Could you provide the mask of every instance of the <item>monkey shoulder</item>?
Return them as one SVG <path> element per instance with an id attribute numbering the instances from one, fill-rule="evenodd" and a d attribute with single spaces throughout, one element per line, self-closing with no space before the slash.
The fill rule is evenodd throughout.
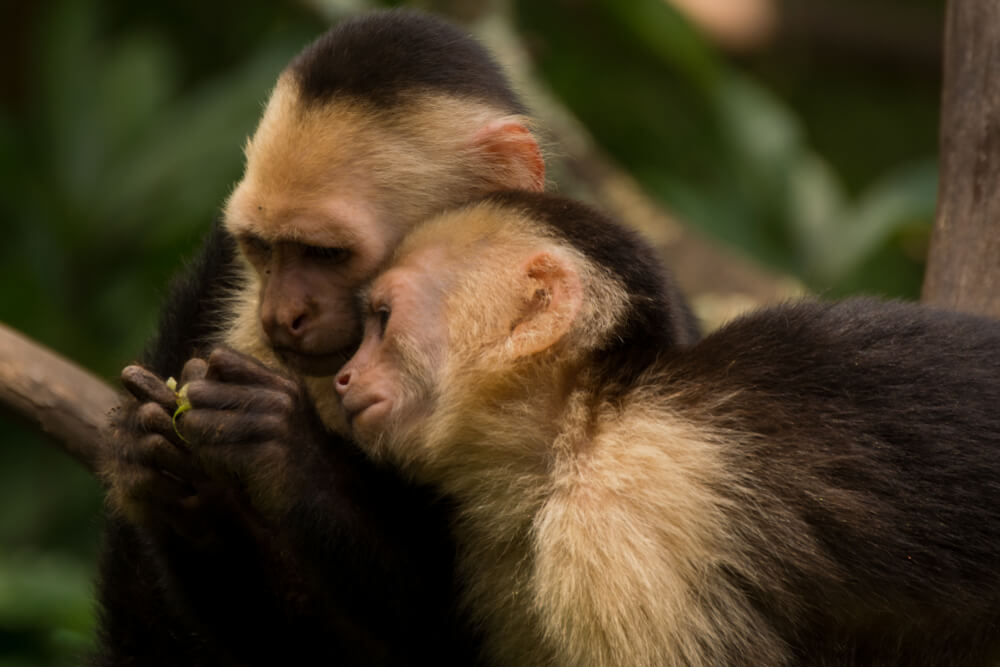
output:
<path id="1" fill-rule="evenodd" d="M 667 377 L 675 377 L 677 382 L 692 381 L 727 384 L 730 388 L 798 395 L 806 393 L 835 396 L 838 391 L 877 390 L 887 400 L 909 396 L 915 399 L 927 399 L 961 387 L 977 386 L 988 397 L 998 397 L 1000 383 L 1000 321 L 905 303 L 870 299 L 854 299 L 837 302 L 803 301 L 755 311 L 732 321 L 693 346 L 675 354 L 658 369 Z"/>
<path id="2" fill-rule="evenodd" d="M 774 611 L 802 604 L 804 591 L 814 591 L 831 606 L 800 606 L 795 618 L 770 613 L 769 622 L 805 655 L 834 654 L 837 632 L 847 632 L 844 645 L 894 664 L 909 664 L 903 652 L 887 658 L 890 647 L 905 646 L 913 664 L 953 664 L 951 650 L 996 650 L 996 641 L 981 641 L 999 628 L 1000 581 L 993 564 L 1000 549 L 1000 510 L 992 499 L 1000 481 L 1000 322 L 906 303 L 853 299 L 835 303 L 805 301 L 761 310 L 739 318 L 660 364 L 642 392 L 653 395 L 663 421 L 659 449 L 687 454 L 673 457 L 670 465 L 689 464 L 683 478 L 699 486 L 661 485 L 679 493 L 674 508 L 699 497 L 714 499 L 716 521 L 699 533 L 720 539 L 739 534 L 743 556 L 732 561 L 724 577 L 751 590 Z M 962 638 L 949 645 L 927 631 L 946 623 Z M 919 652 L 949 656 L 937 663 Z M 704 436 L 680 441 L 677 432 Z M 861 614 L 869 620 L 849 631 Z"/>
<path id="3" fill-rule="evenodd" d="M 987 479 L 1000 479 L 1000 467 L 993 462 L 1000 444 L 1000 322 L 904 303 L 857 299 L 837 303 L 801 302 L 758 311 L 738 319 L 659 365 L 655 390 L 671 408 L 709 428 L 747 434 L 744 451 L 777 456 L 812 468 L 828 464 L 859 478 L 868 464 L 870 474 L 896 467 L 919 480 L 953 483 L 965 465 L 981 471 Z"/>

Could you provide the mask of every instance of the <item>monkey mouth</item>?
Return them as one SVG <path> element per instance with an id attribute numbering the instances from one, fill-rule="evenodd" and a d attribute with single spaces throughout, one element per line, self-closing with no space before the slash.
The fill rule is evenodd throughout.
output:
<path id="1" fill-rule="evenodd" d="M 309 377 L 322 377 L 335 374 L 347 360 L 347 356 L 339 352 L 327 354 L 318 354 L 308 353 L 283 347 L 277 347 L 273 349 L 285 365 L 298 374 Z"/>
<path id="2" fill-rule="evenodd" d="M 368 399 L 354 400 L 348 400 L 351 398 L 346 396 L 343 402 L 343 406 L 349 425 L 354 428 L 359 418 L 363 418 L 366 414 L 370 416 L 373 408 L 377 408 L 376 413 L 380 411 L 387 412 L 388 408 L 387 401 L 379 397 L 373 397 Z M 368 421 L 368 419 L 362 419 L 362 421 Z"/>

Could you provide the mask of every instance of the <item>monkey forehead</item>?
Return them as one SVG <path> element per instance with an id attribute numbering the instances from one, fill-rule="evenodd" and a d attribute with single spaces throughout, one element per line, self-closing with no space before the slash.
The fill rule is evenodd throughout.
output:
<path id="1" fill-rule="evenodd" d="M 416 292 L 423 292 L 431 296 L 439 297 L 445 294 L 455 273 L 455 256 L 445 244 L 439 244 L 432 246 L 428 246 L 398 258 L 385 270 L 373 280 L 369 289 L 363 294 L 363 299 L 369 302 L 373 299 L 377 299 L 391 292 L 394 297 L 398 294 L 410 294 Z"/>
<path id="2" fill-rule="evenodd" d="M 378 224 L 379 212 L 373 197 L 363 195 L 357 192 L 347 193 L 314 194 L 298 199 L 288 194 L 256 190 L 250 182 L 243 182 L 234 192 L 226 206 L 225 223 L 230 232 L 238 236 L 248 234 L 270 241 L 288 241 L 325 247 L 339 247 L 351 249 L 383 248 L 387 243 L 385 226 Z"/>
<path id="3" fill-rule="evenodd" d="M 279 80 L 256 131 L 245 147 L 246 165 L 244 176 L 234 193 L 250 191 L 260 198 L 301 200 L 324 196 L 333 192 L 350 192 L 364 187 L 372 181 L 364 168 L 368 153 L 365 148 L 370 142 L 370 129 L 360 110 L 345 104 L 332 105 L 326 109 L 310 110 L 303 109 L 297 99 L 294 87 L 284 77 Z"/>
<path id="4" fill-rule="evenodd" d="M 372 313 L 387 307 L 392 314 L 393 329 L 397 334 L 427 336 L 431 330 L 440 327 L 447 327 L 445 313 L 446 291 L 440 278 L 433 273 L 408 267 L 395 267 L 382 275 L 361 292 L 360 299 L 362 313 Z"/>
<path id="5" fill-rule="evenodd" d="M 331 202 L 342 201 L 342 207 L 359 209 L 363 203 L 370 206 L 359 219 L 380 219 L 379 231 L 398 237 L 430 210 L 442 206 L 442 183 L 457 183 L 468 175 L 475 134 L 486 123 L 504 114 L 482 104 L 424 91 L 401 97 L 399 109 L 376 109 L 354 98 L 335 98 L 320 106 L 302 104 L 293 78 L 286 74 L 280 78 L 254 136 L 246 145 L 246 172 L 227 202 L 225 214 L 234 224 L 262 226 L 257 232 L 263 236 L 273 227 L 274 234 L 306 230 L 295 224 L 282 228 L 284 221 L 303 217 L 315 221 L 310 232 L 333 233 L 352 225 L 324 224 L 340 215 L 350 223 L 353 213 L 324 212 Z M 316 244 L 335 245 L 338 240 L 327 236 L 326 240 L 315 239 Z"/>
<path id="6" fill-rule="evenodd" d="M 303 104 L 295 77 L 286 72 L 279 79 L 255 133 L 246 145 L 247 171 L 256 169 L 280 183 L 292 173 L 297 181 L 307 177 L 313 180 L 312 187 L 323 185 L 331 175 L 348 172 L 360 174 L 367 170 L 369 179 L 391 178 L 403 172 L 418 173 L 432 167 L 452 167 L 464 147 L 471 146 L 476 132 L 491 120 L 510 115 L 484 103 L 425 90 L 416 90 L 399 96 L 397 106 L 390 108 L 376 107 L 362 99 L 346 96 L 332 98 L 321 105 Z"/>

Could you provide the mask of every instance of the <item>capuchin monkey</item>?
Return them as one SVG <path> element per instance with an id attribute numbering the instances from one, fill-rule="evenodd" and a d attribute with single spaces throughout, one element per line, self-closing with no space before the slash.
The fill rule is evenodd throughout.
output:
<path id="1" fill-rule="evenodd" d="M 391 264 L 366 291 L 364 342 L 336 378 L 346 418 L 365 451 L 457 501 L 454 523 L 466 609 L 485 630 L 485 654 L 491 664 L 585 666 L 855 665 L 997 665 L 1000 652 L 1000 322 L 910 305 L 862 299 L 835 304 L 808 302 L 785 305 L 743 316 L 693 345 L 682 344 L 671 325 L 671 307 L 654 254 L 631 233 L 581 205 L 541 194 L 503 192 L 435 218 L 406 237 Z"/>
<path id="2" fill-rule="evenodd" d="M 97 665 L 263 665 L 321 663 L 346 665 L 471 664 L 477 634 L 455 619 L 453 583 L 454 546 L 447 529 L 448 503 L 383 466 L 373 464 L 349 441 L 332 433 L 342 424 L 333 376 L 361 338 L 355 295 L 415 222 L 477 195 L 504 188 L 543 189 L 544 162 L 524 108 L 489 54 L 466 34 L 436 19 L 410 11 L 387 11 L 342 22 L 305 49 L 280 76 L 255 133 L 246 145 L 246 168 L 199 260 L 173 290 L 157 336 L 139 365 L 126 367 L 121 376 L 131 396 L 114 416 L 115 438 L 101 467 L 110 507 L 98 595 L 101 603 Z M 179 378 L 192 408 L 177 415 L 177 397 L 163 380 Z"/>

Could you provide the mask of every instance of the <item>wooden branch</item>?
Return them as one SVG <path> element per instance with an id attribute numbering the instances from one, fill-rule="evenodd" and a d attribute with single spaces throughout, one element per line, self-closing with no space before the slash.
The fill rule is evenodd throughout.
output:
<path id="1" fill-rule="evenodd" d="M 106 441 L 108 414 L 119 402 L 119 397 L 110 386 L 89 372 L 0 323 L 0 402 L 38 426 L 57 441 L 65 451 L 75 458 L 93 473 L 96 469 L 100 451 Z"/>
<path id="2" fill-rule="evenodd" d="M 967 2 L 953 0 L 949 3 L 945 31 L 944 81 L 940 147 L 941 169 L 938 209 L 922 296 L 925 302 L 967 312 L 1000 317 L 1000 4 L 993 2 Z"/>

